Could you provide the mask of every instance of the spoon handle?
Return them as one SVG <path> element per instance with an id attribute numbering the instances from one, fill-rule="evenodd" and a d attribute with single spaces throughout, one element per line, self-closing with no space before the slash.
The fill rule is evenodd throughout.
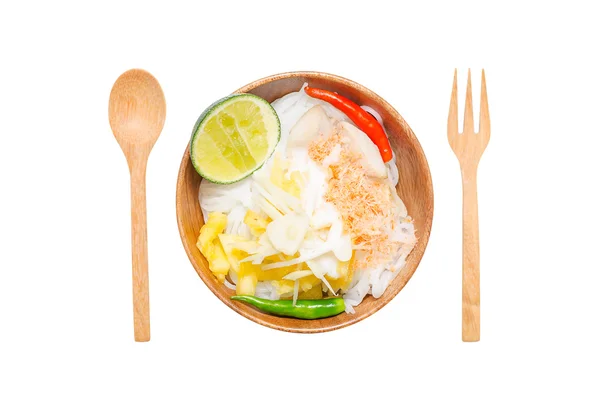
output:
<path id="1" fill-rule="evenodd" d="M 462 339 L 466 342 L 472 342 L 479 341 L 480 337 L 480 263 L 479 240 L 478 209 L 477 192 L 477 168 L 463 171 L 463 263 L 462 286 Z"/>
<path id="2" fill-rule="evenodd" d="M 132 262 L 133 297 L 134 319 L 134 333 L 135 341 L 140 342 L 150 341 L 149 294 L 148 267 L 147 228 L 146 205 L 146 189 L 145 185 L 146 163 L 140 161 L 133 165 L 131 169 L 131 198 Z"/>

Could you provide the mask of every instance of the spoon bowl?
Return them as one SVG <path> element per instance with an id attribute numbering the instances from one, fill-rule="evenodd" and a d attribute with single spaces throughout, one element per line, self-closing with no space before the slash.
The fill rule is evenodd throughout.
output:
<path id="1" fill-rule="evenodd" d="M 109 107 L 109 122 L 114 135 L 124 151 L 132 145 L 136 147 L 145 146 L 150 150 L 158 138 L 163 128 L 166 115 L 166 104 L 163 92 L 157 80 L 149 73 L 140 69 L 132 69 L 122 74 L 114 84 L 110 94 Z"/>

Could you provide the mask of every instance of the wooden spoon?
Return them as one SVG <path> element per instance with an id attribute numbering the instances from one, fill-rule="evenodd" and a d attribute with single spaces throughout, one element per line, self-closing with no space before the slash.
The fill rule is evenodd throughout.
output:
<path id="1" fill-rule="evenodd" d="M 109 101 L 109 122 L 114 135 L 125 155 L 130 170 L 131 192 L 133 291 L 134 323 L 134 331 L 135 341 L 150 341 L 148 266 L 145 179 L 147 160 L 151 150 L 162 131 L 166 114 L 166 105 L 163 92 L 157 80 L 148 72 L 138 69 L 132 69 L 122 74 L 113 85 Z"/>

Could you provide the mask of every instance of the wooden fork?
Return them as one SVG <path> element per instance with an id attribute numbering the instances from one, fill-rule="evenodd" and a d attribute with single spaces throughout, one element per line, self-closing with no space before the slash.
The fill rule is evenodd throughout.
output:
<path id="1" fill-rule="evenodd" d="M 462 284 L 462 340 L 466 342 L 480 341 L 480 267 L 477 186 L 477 169 L 479 161 L 489 141 L 490 135 L 490 124 L 485 76 L 482 69 L 479 132 L 475 133 L 474 128 L 471 84 L 471 73 L 469 68 L 468 76 L 463 131 L 459 133 L 458 126 L 457 72 L 455 68 L 453 86 L 448 121 L 448 140 L 460 163 L 463 187 L 463 261 Z"/>

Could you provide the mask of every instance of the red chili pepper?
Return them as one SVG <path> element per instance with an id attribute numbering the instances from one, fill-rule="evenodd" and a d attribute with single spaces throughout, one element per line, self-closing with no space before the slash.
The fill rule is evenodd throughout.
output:
<path id="1" fill-rule="evenodd" d="M 304 91 L 310 96 L 324 101 L 329 103 L 347 115 L 356 125 L 360 129 L 367 134 L 370 139 L 379 149 L 383 161 L 386 162 L 392 159 L 392 150 L 388 139 L 383 128 L 375 118 L 375 117 L 363 109 L 357 104 L 347 98 L 330 91 L 310 87 L 306 86 Z"/>

